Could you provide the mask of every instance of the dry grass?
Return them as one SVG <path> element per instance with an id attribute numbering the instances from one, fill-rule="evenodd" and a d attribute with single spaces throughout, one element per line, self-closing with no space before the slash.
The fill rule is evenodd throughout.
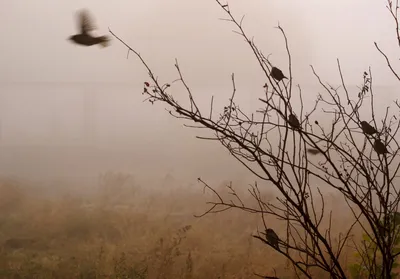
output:
<path id="1" fill-rule="evenodd" d="M 53 197 L 48 197 L 9 181 L 3 181 L 0 185 L 0 278 L 180 278 L 254 278 L 254 272 L 264 274 L 271 271 L 275 268 L 278 274 L 286 274 L 288 279 L 292 277 L 293 271 L 286 269 L 283 257 L 251 236 L 260 224 L 257 216 L 235 211 L 195 218 L 193 214 L 203 212 L 208 195 L 202 196 L 201 186 L 187 189 L 165 185 L 157 192 L 140 188 L 128 175 L 109 174 L 101 179 L 100 185 L 95 193 L 89 196 L 78 193 Z M 347 220 L 335 220 L 338 230 Z M 276 224 L 277 231 L 284 226 Z M 267 198 L 273 199 L 272 193 Z"/>

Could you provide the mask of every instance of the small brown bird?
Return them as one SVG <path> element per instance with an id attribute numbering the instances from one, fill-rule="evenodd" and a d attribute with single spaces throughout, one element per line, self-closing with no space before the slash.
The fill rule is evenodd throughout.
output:
<path id="1" fill-rule="evenodd" d="M 381 141 L 380 139 L 376 139 L 373 146 L 374 150 L 379 154 L 383 154 L 388 153 L 388 151 L 386 147 Z"/>
<path id="2" fill-rule="evenodd" d="M 91 20 L 88 10 L 83 9 L 78 12 L 78 25 L 80 33 L 70 36 L 68 39 L 77 44 L 85 46 L 90 46 L 98 44 L 102 47 L 108 47 L 110 39 L 108 36 L 99 36 L 97 37 L 90 34 L 90 32 L 97 28 L 94 26 L 92 18 Z"/>
<path id="3" fill-rule="evenodd" d="M 279 82 L 280 81 L 286 78 L 287 80 L 287 78 L 280 69 L 276 68 L 277 67 L 272 67 L 271 71 L 270 76 Z"/>
<path id="4" fill-rule="evenodd" d="M 279 244 L 279 238 L 277 234 L 275 233 L 273 229 L 267 229 L 266 232 L 266 238 L 269 243 L 275 248 L 279 251 L 280 251 Z"/>
<path id="5" fill-rule="evenodd" d="M 296 116 L 294 114 L 290 114 L 288 118 L 288 122 L 290 126 L 297 129 L 301 129 L 300 123 Z"/>
<path id="6" fill-rule="evenodd" d="M 367 122 L 365 121 L 361 121 L 360 124 L 363 132 L 368 135 L 372 135 L 378 132 L 376 129 Z"/>
<path id="7" fill-rule="evenodd" d="M 317 149 L 311 148 L 307 148 L 307 152 L 313 155 L 316 155 L 320 153 L 321 152 Z"/>

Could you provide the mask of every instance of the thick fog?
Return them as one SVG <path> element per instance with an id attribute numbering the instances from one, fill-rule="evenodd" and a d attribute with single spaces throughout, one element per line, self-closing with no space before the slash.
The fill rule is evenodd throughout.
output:
<path id="1" fill-rule="evenodd" d="M 127 49 L 113 37 L 111 46 L 103 49 L 97 46 L 83 47 L 71 43 L 67 38 L 77 32 L 76 11 L 84 7 L 90 11 L 98 28 L 97 34 L 108 34 L 108 27 L 140 53 L 164 83 L 178 78 L 174 65 L 176 57 L 196 99 L 207 112 L 211 96 L 215 95 L 216 109 L 221 110 L 232 92 L 230 74 L 235 73 L 240 104 L 247 109 L 256 110 L 259 106 L 257 99 L 262 95 L 263 75 L 249 47 L 240 36 L 232 32 L 234 24 L 220 19 L 227 17 L 214 0 L 162 0 L 110 1 L 98 0 L 84 1 L 16 0 L 10 1 L 0 0 L 1 41 L 0 46 L 0 172 L 4 175 L 47 177 L 95 176 L 100 172 L 111 170 L 129 172 L 139 179 L 155 179 L 169 174 L 192 183 L 199 176 L 210 179 L 237 179 L 249 176 L 248 172 L 216 142 L 208 142 L 195 139 L 205 131 L 183 127 L 184 122 L 170 116 L 163 105 L 143 102 L 142 87 L 148 76 L 140 61 L 132 53 L 127 60 Z M 283 38 L 276 26 L 279 22 L 287 34 L 293 60 L 293 81 L 302 85 L 305 101 L 313 101 L 320 90 L 310 68 L 311 63 L 324 80 L 334 84 L 341 83 L 335 59 L 340 58 L 346 83 L 353 88 L 362 83 L 362 73 L 371 66 L 376 93 L 383 97 L 376 101 L 381 108 L 398 97 L 396 82 L 374 45 L 375 40 L 394 61 L 398 62 L 398 51 L 393 20 L 385 7 L 386 1 L 313 0 L 309 1 L 229 0 L 231 11 L 238 20 L 244 15 L 243 28 L 266 54 L 272 53 L 270 60 L 284 71 L 288 73 L 286 52 Z M 182 98 L 184 90 L 172 88 L 172 93 Z"/>

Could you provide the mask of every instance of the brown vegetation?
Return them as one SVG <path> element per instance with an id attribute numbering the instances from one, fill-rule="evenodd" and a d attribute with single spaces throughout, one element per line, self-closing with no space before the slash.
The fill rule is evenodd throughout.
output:
<path id="1" fill-rule="evenodd" d="M 395 278 L 399 275 L 394 272 L 398 265 L 397 259 L 399 255 L 400 195 L 397 181 L 400 164 L 397 158 L 400 151 L 400 145 L 396 139 L 400 128 L 397 112 L 400 106 L 397 100 L 386 106 L 385 111 L 377 107 L 371 67 L 362 72 L 361 87 L 356 91 L 348 89 L 339 59 L 337 65 L 340 86 L 327 82 L 314 66 L 310 65 L 311 70 L 323 93 L 315 93 L 315 103 L 306 100 L 314 93 L 303 91 L 292 71 L 293 61 L 289 39 L 282 25 L 275 26 L 283 38 L 282 48 L 286 50 L 287 66 L 284 70 L 288 80 L 284 81 L 285 75 L 270 59 L 271 53 L 266 56 L 254 39 L 244 30 L 243 19 L 235 16 L 228 4 L 215 0 L 225 15 L 224 21 L 230 22 L 235 28 L 234 32 L 240 36 L 248 46 L 265 80 L 263 98 L 260 91 L 260 109 L 251 111 L 242 108 L 237 101 L 237 91 L 235 73 L 231 75 L 232 93 L 221 112 L 214 105 L 214 95 L 210 99 L 209 109 L 202 109 L 176 58 L 177 79 L 167 83 L 162 82 L 140 53 L 112 31 L 110 33 L 135 55 L 149 76 L 149 81 L 144 81 L 143 94 L 148 102 L 166 105 L 171 116 L 188 122 L 187 127 L 205 130 L 213 133 L 197 138 L 218 142 L 258 180 L 247 186 L 253 203 L 228 185 L 229 196 L 224 196 L 220 190 L 199 178 L 204 187 L 214 196 L 208 203 L 209 207 L 203 215 L 222 212 L 234 209 L 258 216 L 263 226 L 254 237 L 286 258 L 287 267 L 291 266 L 296 272 L 295 277 L 318 278 Z M 343 232 L 336 231 L 333 216 L 335 211 L 326 207 L 326 195 L 320 192 L 322 188 L 328 189 L 341 196 L 353 217 L 346 225 L 347 229 Z M 280 237 L 276 234 L 269 217 L 286 222 L 286 234 Z M 399 4 L 388 0 L 386 7 L 397 26 L 399 17 Z M 354 244 L 358 259 L 353 265 L 347 267 L 347 246 Z M 275 202 L 271 202 L 263 197 L 264 188 L 273 188 L 279 193 Z M 386 53 L 375 43 L 376 49 L 386 61 L 395 78 L 400 79 Z M 179 84 L 184 87 L 186 101 L 172 91 Z M 356 232 L 362 234 L 363 240 L 358 245 L 351 237 Z M 275 271 L 264 277 L 276 279 L 284 273 Z M 321 117 L 317 112 L 325 114 L 322 118 L 331 122 L 323 124 L 318 121 Z M 399 39 L 400 30 L 396 27 L 396 34 Z"/>
<path id="2" fill-rule="evenodd" d="M 201 185 L 184 191 L 180 188 L 172 185 L 162 188 L 157 193 L 135 184 L 128 175 L 110 173 L 102 177 L 96 192 L 90 196 L 84 196 L 80 193 L 71 193 L 54 197 L 47 197 L 36 195 L 26 186 L 4 180 L 0 186 L 0 245 L 0 262 L 1 278 L 256 278 L 255 273 L 273 272 L 274 267 L 280 274 L 293 275 L 292 270 L 285 270 L 285 258 L 272 249 L 262 244 L 252 236 L 261 225 L 258 216 L 234 210 L 215 215 L 209 215 L 199 218 L 192 216 L 205 210 L 204 202 L 211 197 L 207 194 L 203 194 Z M 337 212 L 334 229 L 338 232 L 348 220 L 340 209 L 345 207 L 337 203 L 334 196 L 326 203 Z M 269 220 L 278 233 L 284 234 L 285 226 L 280 228 L 276 220 Z M 265 199 L 272 202 L 275 198 L 272 193 L 264 193 Z M 352 249 L 347 247 L 346 255 L 351 256 Z M 123 204 L 117 197 L 124 196 Z M 249 195 L 248 202 L 254 202 Z M 114 186 L 117 191 L 109 191 Z"/>

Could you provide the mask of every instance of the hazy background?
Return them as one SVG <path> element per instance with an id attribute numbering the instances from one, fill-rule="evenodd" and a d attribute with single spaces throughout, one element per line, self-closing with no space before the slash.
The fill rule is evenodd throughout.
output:
<path id="1" fill-rule="evenodd" d="M 76 46 L 66 39 L 76 32 L 75 11 L 84 7 L 90 10 L 98 27 L 97 34 L 108 33 L 108 26 L 135 49 L 139 51 L 163 82 L 169 82 L 177 77 L 174 67 L 174 59 L 178 58 L 181 68 L 199 103 L 206 108 L 211 96 L 215 95 L 216 109 L 221 110 L 231 92 L 230 73 L 235 72 L 238 90 L 237 97 L 243 108 L 254 110 L 259 106 L 257 100 L 262 94 L 263 78 L 251 51 L 242 39 L 231 31 L 234 25 L 217 19 L 226 16 L 214 0 L 132 0 L 103 1 L 0 0 L 0 110 L 0 174 L 38 179 L 71 178 L 94 178 L 101 172 L 112 170 L 132 173 L 138 180 L 156 180 L 169 174 L 185 182 L 194 182 L 198 175 L 208 180 L 245 179 L 249 173 L 215 142 L 206 142 L 194 139 L 202 132 L 182 127 L 182 121 L 170 117 L 161 104 L 143 103 L 142 85 L 148 78 L 145 69 L 132 54 L 127 61 L 125 47 L 114 39 L 108 48 Z M 272 53 L 271 61 L 287 73 L 287 59 L 281 34 L 274 27 L 279 22 L 286 31 L 292 51 L 294 80 L 303 86 L 306 102 L 314 99 L 320 90 L 310 69 L 310 63 L 316 68 L 323 79 L 333 84 L 340 83 L 335 59 L 340 57 L 347 84 L 353 88 L 362 82 L 362 74 L 371 65 L 376 93 L 383 98 L 377 99 L 378 106 L 385 106 L 398 97 L 398 88 L 383 59 L 374 47 L 373 42 L 377 41 L 393 61 L 398 62 L 398 50 L 394 30 L 394 23 L 385 7 L 386 1 L 312 0 L 308 1 L 230 0 L 232 14 L 239 19 L 245 13 L 244 28 L 266 54 Z M 183 97 L 184 91 L 173 88 L 172 94 Z"/>

